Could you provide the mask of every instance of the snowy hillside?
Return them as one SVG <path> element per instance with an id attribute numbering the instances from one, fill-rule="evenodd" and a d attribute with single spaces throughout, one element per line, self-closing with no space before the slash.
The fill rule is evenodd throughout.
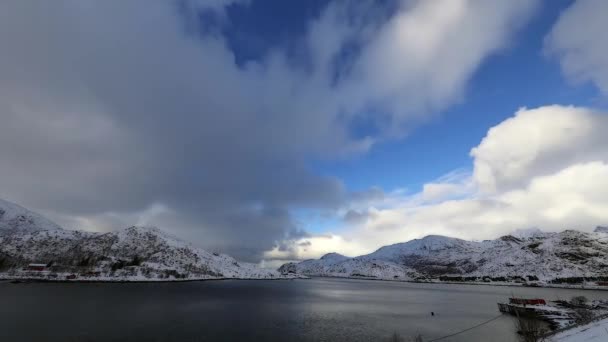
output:
<path id="1" fill-rule="evenodd" d="M 406 242 L 383 247 L 370 254 L 353 258 L 342 257 L 338 258 L 325 256 L 318 260 L 307 260 L 296 264 L 292 263 L 283 265 L 279 270 L 284 273 L 293 272 L 313 276 L 368 277 L 382 279 L 499 282 L 528 282 L 576 284 L 585 281 L 608 281 L 608 236 L 601 228 L 592 234 L 569 230 L 558 233 L 542 233 L 537 230 L 518 233 L 518 237 L 510 235 L 494 240 L 475 242 L 434 235 Z"/>
<path id="2" fill-rule="evenodd" d="M 149 227 L 132 227 L 115 232 L 99 233 L 65 230 L 40 216 L 14 204 L 2 200 L 0 204 L 0 212 L 4 213 L 0 233 L 0 278 L 28 278 L 37 277 L 62 280 L 67 276 L 76 280 L 151 280 L 235 278 L 275 278 L 284 277 L 275 271 L 262 269 L 253 264 L 241 263 L 229 256 L 217 253 L 210 253 L 169 235 L 157 228 Z M 27 270 L 29 263 L 36 263 L 48 265 L 42 270 Z"/>
<path id="3" fill-rule="evenodd" d="M 608 235 L 608 227 L 600 226 L 598 226 L 594 231 L 594 232 L 599 233 L 607 233 Z"/>
<path id="4" fill-rule="evenodd" d="M 38 214 L 30 211 L 16 204 L 0 199 L 0 230 L 16 230 L 25 231 L 48 230 L 54 230 L 61 229 L 58 225 Z"/>
<path id="5" fill-rule="evenodd" d="M 605 319 L 569 329 L 551 337 L 548 341 L 552 342 L 600 342 L 608 340 L 608 318 Z"/>

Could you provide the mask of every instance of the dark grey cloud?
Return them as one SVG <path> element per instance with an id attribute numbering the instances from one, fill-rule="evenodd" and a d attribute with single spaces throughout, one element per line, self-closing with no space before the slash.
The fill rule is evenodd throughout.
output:
<path id="1" fill-rule="evenodd" d="M 339 154 L 350 144 L 344 131 L 332 125 L 332 117 L 325 112 L 334 106 L 327 96 L 316 96 L 325 88 L 304 75 L 294 74 L 279 58 L 242 69 L 235 65 L 233 53 L 227 49 L 221 37 L 209 36 L 200 39 L 183 31 L 188 18 L 167 2 L 85 3 L 61 2 L 52 3 L 4 2 L 3 7 L 1 40 L 5 53 L 0 63 L 2 127 L 0 137 L 2 196 L 36 207 L 74 215 L 86 216 L 109 212 L 120 214 L 141 211 L 158 202 L 177 211 L 184 219 L 166 219 L 167 229 L 200 231 L 195 241 L 225 248 L 241 257 L 250 259 L 296 229 L 287 211 L 293 207 L 325 208 L 338 206 L 344 195 L 343 186 L 338 180 L 313 174 L 305 165 L 304 154 Z M 122 221 L 114 214 L 112 224 Z M 193 2 L 190 10 L 200 10 Z"/>
<path id="2" fill-rule="evenodd" d="M 362 223 L 368 216 L 369 215 L 365 212 L 361 212 L 356 210 L 348 210 L 344 216 L 343 219 L 347 224 L 352 224 L 354 225 Z"/>
<path id="3" fill-rule="evenodd" d="M 522 2 L 501 8 L 496 31 L 483 37 L 492 44 L 472 46 L 474 50 L 449 63 L 446 76 L 438 79 L 434 66 L 413 59 L 407 68 L 394 69 L 386 85 L 377 76 L 404 62 L 393 57 L 417 48 L 415 44 L 394 51 L 391 41 L 400 37 L 394 22 L 383 13 L 386 25 L 376 20 L 344 20 L 343 12 L 355 17 L 365 9 L 348 12 L 352 2 L 337 2 L 311 23 L 309 33 L 302 40 L 311 57 L 310 68 L 294 67 L 279 47 L 262 59 L 238 65 L 223 36 L 215 32 L 201 36 L 192 32 L 196 11 L 212 9 L 222 21 L 223 6 L 232 1 L 68 1 L 8 1 L 0 2 L 0 196 L 49 213 L 62 222 L 102 229 L 147 217 L 146 221 L 209 248 L 222 248 L 240 258 L 255 260 L 280 241 L 302 230 L 289 215 L 293 208 L 336 209 L 345 201 L 379 195 L 378 191 L 349 195 L 339 180 L 312 172 L 305 163 L 312 158 L 333 158 L 363 152 L 377 139 L 395 134 L 395 128 L 455 100 L 474 67 L 504 39 L 503 28 L 530 6 Z M 353 137 L 348 126 L 363 110 L 381 103 L 396 127 L 383 127 L 375 137 Z M 340 84 L 335 84 L 336 60 L 356 35 L 366 37 L 346 70 L 340 70 Z M 461 42 L 447 42 L 439 49 L 428 51 L 430 59 L 440 63 L 451 43 L 459 50 Z M 155 204 L 167 207 L 167 211 L 147 216 Z M 407 17 L 414 4 L 402 8 L 394 17 Z M 420 78 L 434 80 L 418 91 Z M 483 6 L 477 15 L 492 8 Z"/>

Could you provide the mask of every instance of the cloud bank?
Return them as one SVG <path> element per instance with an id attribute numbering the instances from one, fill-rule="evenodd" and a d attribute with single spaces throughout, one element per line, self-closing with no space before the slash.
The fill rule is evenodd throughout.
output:
<path id="1" fill-rule="evenodd" d="M 246 1 L 150 1 L 104 2 L 73 1 L 33 2 L 12 0 L 0 2 L 0 114 L 0 196 L 43 211 L 67 227 L 106 230 L 136 223 L 154 224 L 208 248 L 219 248 L 242 259 L 257 260 L 280 240 L 294 236 L 302 229 L 292 218 L 292 210 L 300 208 L 339 210 L 351 197 L 340 180 L 311 172 L 307 162 L 320 158 L 342 158 L 366 151 L 379 141 L 404 136 L 412 127 L 461 99 L 469 77 L 487 57 L 506 45 L 514 31 L 523 25 L 535 7 L 535 1 L 400 1 L 390 9 L 377 9 L 372 2 L 340 1 L 330 2 L 317 18 L 310 18 L 304 37 L 294 37 L 307 58 L 302 64 L 292 59 L 284 47 L 275 46 L 258 59 L 236 63 L 236 54 L 219 30 L 200 30 L 210 10 L 219 18 L 219 25 L 231 25 L 225 6 L 248 6 Z M 370 134 L 358 134 L 352 127 L 363 121 L 376 128 Z M 455 190 L 429 186 L 428 196 L 437 196 Z M 375 222 L 385 221 L 388 213 L 377 212 Z"/>

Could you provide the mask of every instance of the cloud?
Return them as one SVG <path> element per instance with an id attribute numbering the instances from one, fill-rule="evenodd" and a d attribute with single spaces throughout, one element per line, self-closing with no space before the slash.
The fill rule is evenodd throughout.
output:
<path id="1" fill-rule="evenodd" d="M 600 0 L 578 0 L 562 13 L 559 19 L 545 40 L 546 49 L 549 54 L 557 57 L 565 74 L 576 82 L 592 81 L 604 94 L 608 94 L 608 44 L 604 38 L 605 33 L 608 29 L 608 22 L 605 17 L 608 10 L 608 2 Z"/>
<path id="2" fill-rule="evenodd" d="M 608 159 L 608 138 L 603 130 L 608 126 L 608 119 L 605 115 L 586 108 L 555 106 L 547 106 L 529 110 L 524 108 L 516 112 L 515 116 L 490 129 L 479 145 L 471 150 L 471 155 L 474 159 L 474 180 L 481 189 L 489 193 L 498 192 L 524 186 L 534 177 L 559 171 L 565 167 L 577 163 Z"/>
<path id="3" fill-rule="evenodd" d="M 433 234 L 438 234 L 468 239 L 489 239 L 510 233 L 521 228 L 538 227 L 546 231 L 560 231 L 566 229 L 593 230 L 595 226 L 608 223 L 608 140 L 604 137 L 608 127 L 608 114 L 585 108 L 552 105 L 533 109 L 521 109 L 512 117 L 491 128 L 478 146 L 472 149 L 474 169 L 468 174 L 461 170 L 424 186 L 421 192 L 405 196 L 393 195 L 393 199 L 370 205 L 366 210 L 365 220 L 345 220 L 350 229 L 341 230 L 331 241 L 347 241 L 348 247 L 336 242 L 330 246 L 347 250 L 354 255 L 369 253 L 381 246 Z M 305 250 L 296 250 L 291 254 L 306 258 L 317 257 L 327 252 L 327 241 L 316 249 L 314 243 Z M 442 196 L 456 192 L 458 197 Z"/>
<path id="4" fill-rule="evenodd" d="M 141 222 L 152 223 L 208 248 L 221 249 L 243 259 L 255 260 L 299 227 L 290 216 L 293 209 L 335 210 L 352 198 L 340 180 L 312 172 L 306 163 L 317 158 L 341 158 L 368 150 L 377 141 L 402 135 L 419 121 L 459 100 L 470 76 L 486 57 L 507 44 L 512 32 L 525 21 L 534 8 L 534 1 L 469 1 L 459 0 L 398 2 L 395 8 L 379 8 L 372 2 L 331 2 L 317 18 L 311 18 L 304 37 L 295 37 L 308 60 L 304 63 L 295 62 L 285 47 L 275 46 L 258 59 L 236 64 L 236 54 L 220 30 L 198 31 L 202 11 L 212 11 L 224 19 L 220 25 L 230 25 L 224 5 L 247 6 L 247 2 L 220 1 L 183 1 L 176 3 L 164 1 L 74 2 L 68 0 L 39 3 L 4 1 L 0 4 L 0 44 L 3 50 L 0 66 L 0 157 L 0 196 L 43 211 L 74 228 L 105 230 Z M 352 131 L 353 123 L 363 118 L 378 129 L 361 136 Z"/>
<path id="5" fill-rule="evenodd" d="M 348 224 L 358 224 L 362 222 L 367 219 L 367 214 L 365 213 L 350 209 L 352 210 L 348 210 L 344 216 L 343 220 Z"/>
<path id="6" fill-rule="evenodd" d="M 357 256 L 365 247 L 359 244 L 358 241 L 348 240 L 339 235 L 331 234 L 329 235 L 318 235 L 307 238 L 305 242 L 307 242 L 305 246 L 300 246 L 300 242 L 295 242 L 282 249 L 276 247 L 271 250 L 265 252 L 263 257 L 265 261 L 272 262 L 271 265 L 279 265 L 286 262 L 297 260 L 302 260 L 310 258 L 315 258 L 331 252 L 339 251 L 345 255 L 350 256 Z"/>
<path id="7" fill-rule="evenodd" d="M 422 192 L 418 197 L 425 203 L 442 201 L 456 198 L 467 195 L 472 191 L 473 183 L 470 178 L 470 173 L 466 170 L 456 170 L 447 174 L 432 182 L 424 184 Z"/>
<path id="8" fill-rule="evenodd" d="M 403 6 L 390 22 L 383 26 L 355 66 L 353 78 L 359 82 L 352 82 L 347 92 L 357 94 L 353 106 L 361 105 L 376 106 L 390 113 L 390 117 L 385 121 L 389 133 L 400 134 L 404 117 L 411 117 L 413 113 L 426 114 L 430 111 L 439 110 L 459 99 L 466 82 L 485 57 L 503 46 L 515 29 L 523 24 L 536 6 L 537 1 L 491 1 L 442 0 L 438 1 L 415 1 Z M 400 94 L 411 94 L 411 96 L 400 96 Z"/>

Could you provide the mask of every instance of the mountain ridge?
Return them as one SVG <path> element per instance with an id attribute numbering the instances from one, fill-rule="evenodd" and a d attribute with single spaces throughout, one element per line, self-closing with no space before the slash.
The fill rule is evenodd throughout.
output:
<path id="1" fill-rule="evenodd" d="M 104 233 L 73 230 L 66 230 L 42 216 L 10 202 L 1 199 L 0 206 L 3 218 L 0 233 L 0 278 L 11 279 L 27 278 L 51 280 L 65 280 L 114 281 L 153 281 L 219 279 L 227 278 L 262 279 L 286 278 L 275 270 L 262 269 L 253 264 L 243 263 L 225 254 L 212 253 L 181 240 L 154 226 L 133 226 L 120 230 Z M 43 271 L 27 269 L 30 263 L 44 264 L 48 266 Z"/>
<path id="2" fill-rule="evenodd" d="M 470 241 L 449 237 L 434 235 L 381 247 L 372 253 L 341 260 L 310 259 L 301 262 L 284 264 L 278 270 L 284 273 L 293 272 L 309 276 L 360 277 L 390 280 L 419 281 L 469 281 L 490 282 L 495 281 L 529 283 L 569 283 L 583 281 L 608 281 L 608 234 L 601 229 L 591 233 L 568 230 L 556 233 L 543 233 L 535 229 L 517 237 L 512 235 L 503 236 L 494 240 Z"/>

